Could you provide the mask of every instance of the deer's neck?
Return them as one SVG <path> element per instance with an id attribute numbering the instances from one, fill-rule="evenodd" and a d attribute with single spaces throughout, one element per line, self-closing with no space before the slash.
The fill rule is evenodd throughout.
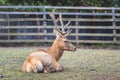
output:
<path id="1" fill-rule="evenodd" d="M 64 51 L 64 50 L 59 47 L 59 43 L 55 40 L 53 44 L 48 50 L 49 54 L 57 61 L 60 59 Z"/>

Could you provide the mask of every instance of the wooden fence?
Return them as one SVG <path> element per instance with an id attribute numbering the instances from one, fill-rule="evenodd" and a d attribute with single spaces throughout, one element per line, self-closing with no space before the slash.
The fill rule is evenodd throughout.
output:
<path id="1" fill-rule="evenodd" d="M 120 8 L 110 7 L 70 7 L 62 6 L 64 7 L 56 6 L 0 6 L 0 43 L 4 43 L 13 42 L 13 43 L 18 42 L 53 42 L 53 41 L 55 37 L 53 31 L 53 23 L 49 15 L 48 16 L 48 12 L 54 12 L 57 18 L 59 14 L 62 14 L 64 24 L 71 20 L 71 22 L 69 26 L 71 27 L 73 31 L 72 30 L 71 36 L 68 37 L 71 41 L 79 45 L 79 43 L 120 43 Z M 59 22 L 58 24 L 59 26 L 57 27 L 60 27 Z"/>

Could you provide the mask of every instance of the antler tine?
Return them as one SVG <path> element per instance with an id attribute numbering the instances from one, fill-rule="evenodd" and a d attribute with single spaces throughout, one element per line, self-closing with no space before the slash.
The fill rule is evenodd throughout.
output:
<path id="1" fill-rule="evenodd" d="M 66 23 L 65 27 L 69 25 L 71 21 L 70 19 L 67 24 Z"/>
<path id="2" fill-rule="evenodd" d="M 67 34 L 67 32 L 71 31 L 71 27 L 69 27 L 66 32 Z"/>
<path id="3" fill-rule="evenodd" d="M 71 30 L 72 32 L 71 27 L 69 27 L 66 32 L 65 34 L 70 34 Z M 71 21 L 70 19 L 67 24 L 66 23 L 65 27 L 69 25 Z"/>
<path id="4" fill-rule="evenodd" d="M 62 26 L 62 31 L 64 34 L 65 30 L 64 31 L 65 27 L 63 23 L 62 16 L 63 15 L 59 14 L 61 26 Z"/>
<path id="5" fill-rule="evenodd" d="M 54 16 L 53 12 L 50 12 L 48 13 L 52 19 L 53 22 L 55 26 L 54 29 L 60 32 L 60 31 L 57 27 L 57 23 L 59 20 L 59 18 L 55 19 L 55 14 Z"/>
<path id="6" fill-rule="evenodd" d="M 65 36 L 68 36 L 71 32 L 72 31 L 70 26 L 65 33 Z"/>
<path id="7" fill-rule="evenodd" d="M 58 19 L 55 19 L 55 15 L 51 12 L 50 14 L 50 12 L 48 13 L 52 19 L 55 26 L 56 28 L 57 26 Z"/>

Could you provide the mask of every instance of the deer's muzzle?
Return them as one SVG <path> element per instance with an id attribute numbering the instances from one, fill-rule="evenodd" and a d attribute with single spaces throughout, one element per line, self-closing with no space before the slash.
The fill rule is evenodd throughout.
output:
<path id="1" fill-rule="evenodd" d="M 77 50 L 76 47 L 72 47 L 71 49 L 70 47 L 70 51 L 76 51 Z"/>

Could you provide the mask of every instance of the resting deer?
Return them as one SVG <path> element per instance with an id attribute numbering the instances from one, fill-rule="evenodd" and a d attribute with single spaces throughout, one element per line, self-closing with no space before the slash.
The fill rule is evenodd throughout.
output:
<path id="1" fill-rule="evenodd" d="M 61 71 L 63 70 L 63 67 L 62 66 L 58 64 L 58 62 L 62 55 L 65 50 L 71 51 L 75 51 L 76 49 L 66 37 L 70 34 L 71 31 L 70 28 L 65 32 L 65 27 L 68 26 L 69 22 L 70 24 L 70 20 L 66 25 L 63 24 L 62 17 L 63 16 L 59 15 L 59 18 L 56 19 L 54 14 L 53 13 L 49 13 L 49 14 L 51 17 L 54 23 L 54 30 L 56 34 L 56 38 L 53 43 L 51 47 L 50 48 L 46 50 L 40 49 L 36 51 L 31 53 L 32 54 L 29 54 L 27 58 L 24 62 L 22 68 L 22 72 L 34 72 L 36 73 L 41 72 L 48 73 L 52 72 Z M 61 30 L 57 28 L 57 22 L 60 21 L 62 28 L 62 32 Z"/>

